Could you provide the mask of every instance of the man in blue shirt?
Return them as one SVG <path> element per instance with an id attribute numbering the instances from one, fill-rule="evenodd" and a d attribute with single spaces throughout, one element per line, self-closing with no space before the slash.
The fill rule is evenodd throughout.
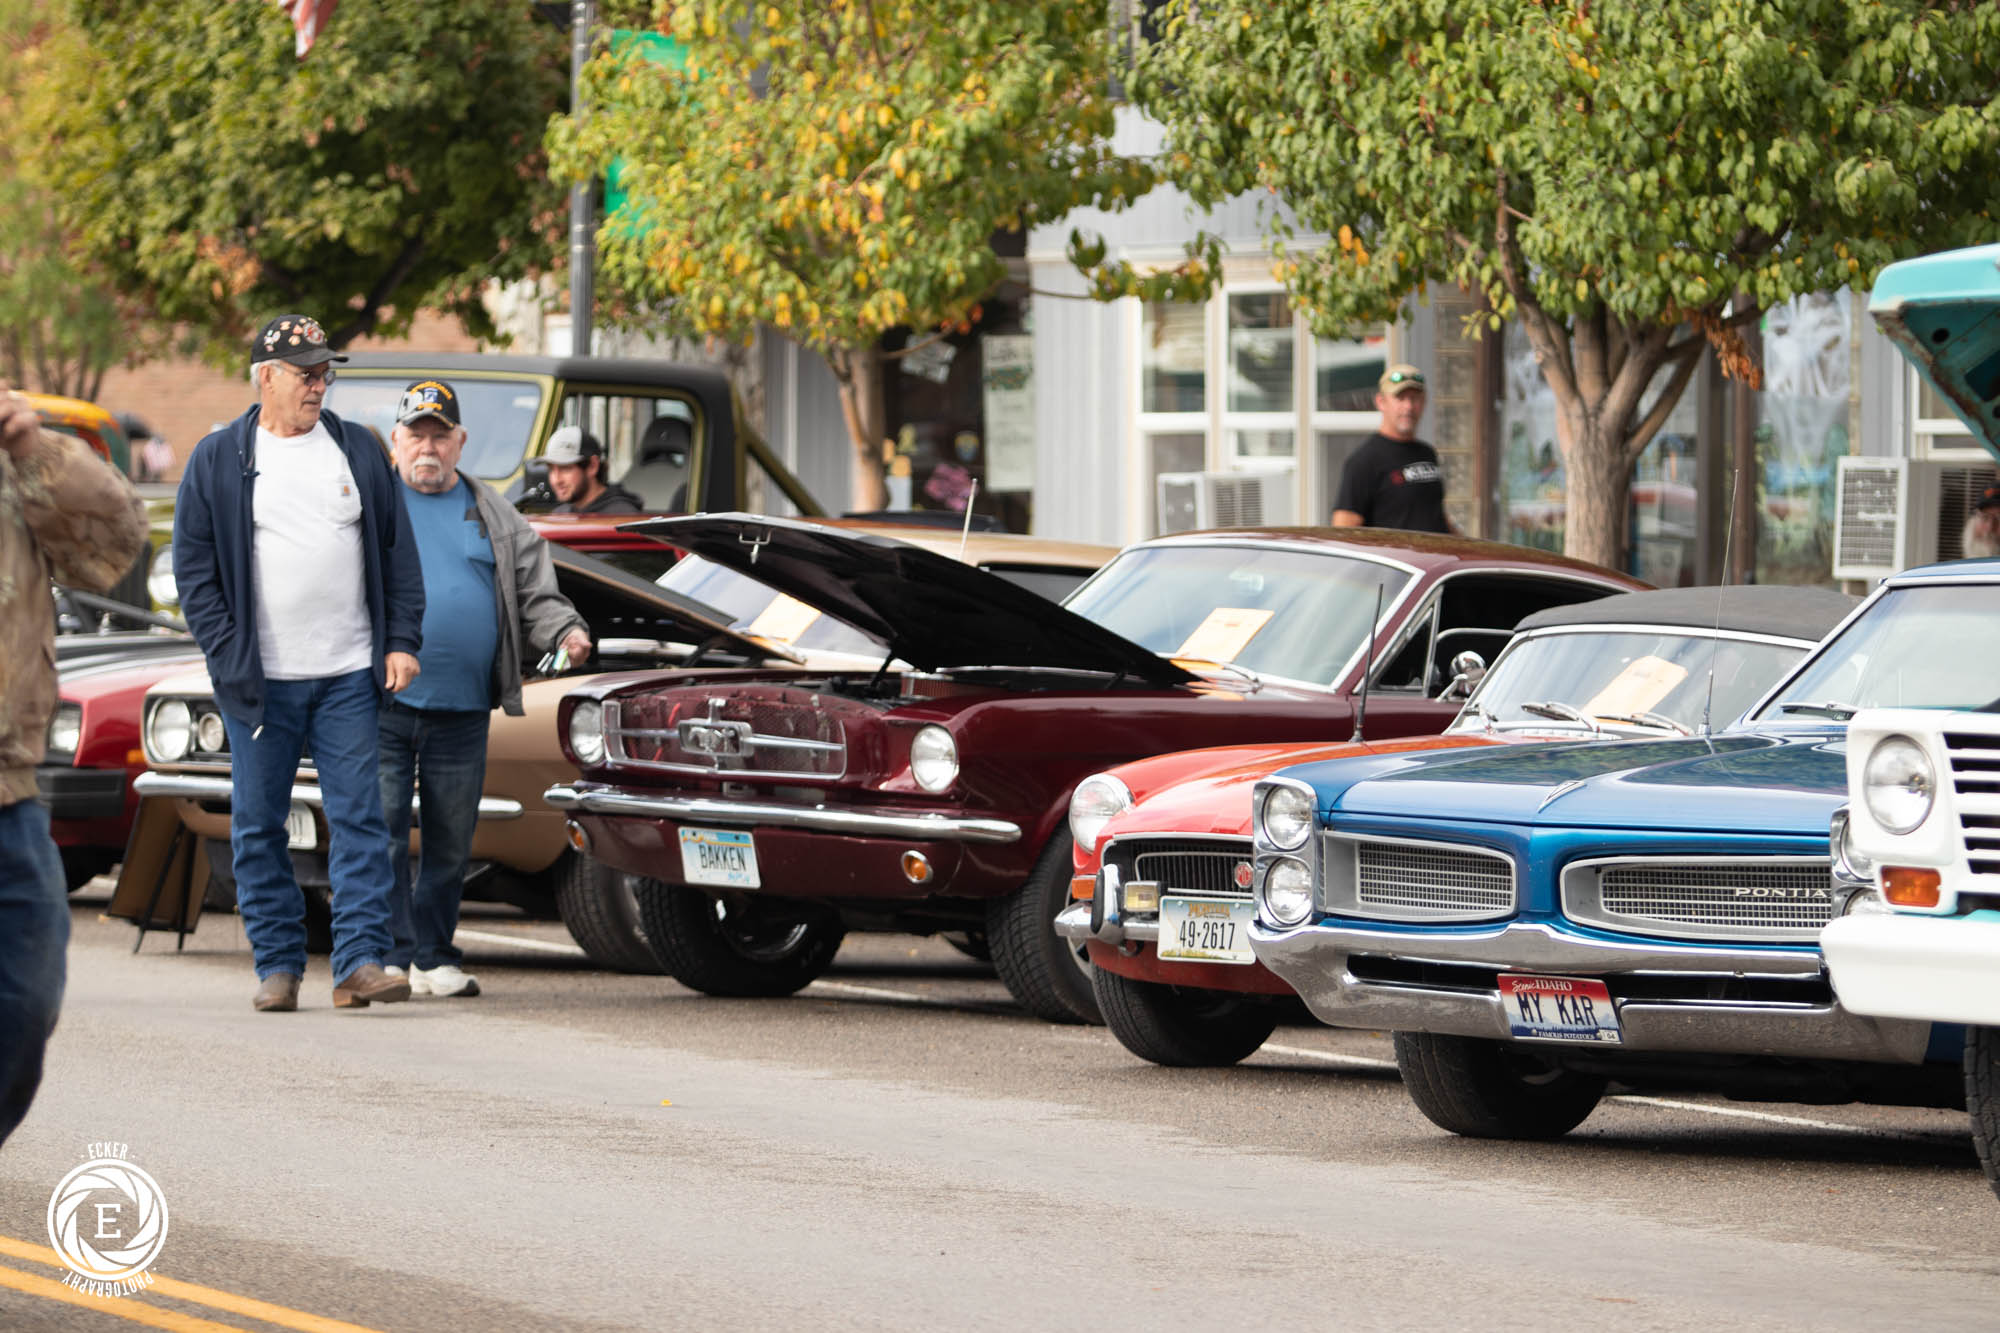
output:
<path id="1" fill-rule="evenodd" d="M 452 944 L 483 785 L 489 717 L 495 706 L 520 716 L 524 640 L 541 653 L 561 648 L 573 662 L 588 657 L 592 640 L 577 610 L 559 594 L 546 544 L 490 486 L 456 469 L 466 438 L 457 394 L 442 380 L 411 383 L 400 400 L 392 440 L 403 506 L 421 556 L 425 596 L 422 675 L 379 712 L 379 783 L 396 862 L 390 971 L 406 969 L 413 995 L 476 996 L 479 982 L 462 970 L 463 953 Z M 421 780 L 421 857 L 413 883 L 407 853 L 413 789 Z"/>

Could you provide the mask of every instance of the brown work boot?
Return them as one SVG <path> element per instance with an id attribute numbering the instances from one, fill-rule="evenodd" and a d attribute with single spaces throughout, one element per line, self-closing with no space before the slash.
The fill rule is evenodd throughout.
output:
<path id="1" fill-rule="evenodd" d="M 372 1002 L 393 1002 L 409 1000 L 411 990 L 407 977 L 390 974 L 377 963 L 361 964 L 332 988 L 332 1001 L 335 1008 L 365 1007 Z"/>
<path id="2" fill-rule="evenodd" d="M 263 978 L 253 1000 L 253 1007 L 259 1011 L 296 1011 L 300 981 L 298 976 L 283 972 L 275 972 Z"/>

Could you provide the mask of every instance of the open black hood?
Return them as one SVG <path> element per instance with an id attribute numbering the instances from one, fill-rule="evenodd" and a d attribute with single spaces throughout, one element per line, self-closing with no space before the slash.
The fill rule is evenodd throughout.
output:
<path id="1" fill-rule="evenodd" d="M 725 614 L 682 594 L 645 581 L 590 556 L 552 542 L 547 545 L 560 588 L 588 624 L 593 639 L 622 638 L 663 639 L 688 642 L 758 661 L 773 658 L 800 659 L 788 649 L 775 648 L 736 631 Z"/>
<path id="2" fill-rule="evenodd" d="M 740 513 L 651 519 L 625 526 L 742 573 L 841 620 L 886 645 L 898 657 L 923 670 L 980 666 L 1053 668 L 1105 672 L 1164 686 L 1193 681 L 1196 677 L 1153 652 L 986 571 L 917 546 L 876 535 L 844 531 L 803 521 Z"/>

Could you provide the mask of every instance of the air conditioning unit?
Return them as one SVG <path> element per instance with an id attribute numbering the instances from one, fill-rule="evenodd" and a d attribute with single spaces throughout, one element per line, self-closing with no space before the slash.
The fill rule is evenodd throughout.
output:
<path id="1" fill-rule="evenodd" d="M 1994 465 L 1892 457 L 1846 456 L 1838 458 L 1832 575 L 1835 579 L 1872 582 L 1911 566 L 1962 557 L 1961 531 L 1976 496 L 2000 477 Z"/>
<path id="2" fill-rule="evenodd" d="M 1288 469 L 1256 472 L 1192 472 L 1162 473 L 1157 475 L 1157 529 L 1160 535 L 1202 529 L 1296 524 L 1295 473 Z"/>

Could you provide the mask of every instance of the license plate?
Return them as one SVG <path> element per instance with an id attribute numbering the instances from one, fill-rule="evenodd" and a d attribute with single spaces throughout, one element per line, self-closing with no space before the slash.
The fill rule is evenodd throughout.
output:
<path id="1" fill-rule="evenodd" d="M 1207 899 L 1167 896 L 1160 900 L 1157 954 L 1160 959 L 1246 965 L 1256 961 L 1249 944 L 1248 927 L 1254 916 L 1254 904 L 1246 899 Z"/>
<path id="2" fill-rule="evenodd" d="M 314 850 L 317 845 L 317 832 L 314 818 L 309 807 L 301 803 L 293 803 L 288 811 L 286 825 L 289 848 L 296 850 Z"/>
<path id="3" fill-rule="evenodd" d="M 1497 980 L 1513 1038 L 1619 1045 L 1623 1041 L 1616 1010 L 1604 982 L 1585 978 L 1501 974 Z"/>
<path id="4" fill-rule="evenodd" d="M 678 833 L 685 883 L 740 888 L 757 888 L 761 885 L 752 835 L 746 831 L 681 828 Z"/>

